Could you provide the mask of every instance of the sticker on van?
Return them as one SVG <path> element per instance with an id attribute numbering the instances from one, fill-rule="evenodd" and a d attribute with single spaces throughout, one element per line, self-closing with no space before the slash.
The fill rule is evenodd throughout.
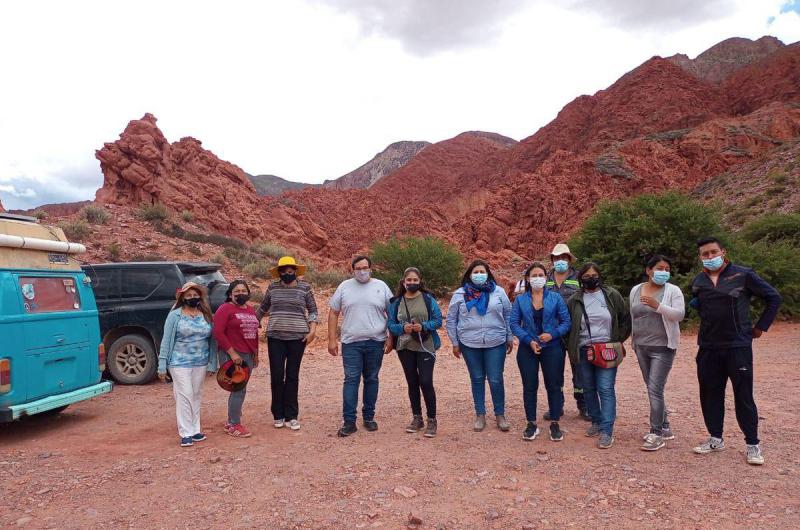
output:
<path id="1" fill-rule="evenodd" d="M 22 289 L 22 293 L 26 300 L 33 300 L 35 297 L 35 292 L 34 287 L 32 283 L 25 283 L 21 285 Z"/>

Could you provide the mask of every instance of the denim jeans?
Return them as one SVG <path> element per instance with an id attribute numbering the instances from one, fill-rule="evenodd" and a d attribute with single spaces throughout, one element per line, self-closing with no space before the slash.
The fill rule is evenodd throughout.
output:
<path id="1" fill-rule="evenodd" d="M 488 348 L 473 348 L 460 344 L 460 349 L 467 366 L 471 381 L 471 386 L 475 409 L 477 416 L 486 414 L 485 403 L 485 386 L 487 378 L 488 380 L 495 415 L 504 415 L 504 386 L 503 373 L 506 354 L 506 343 L 497 346 Z"/>
<path id="2" fill-rule="evenodd" d="M 379 386 L 379 373 L 384 355 L 384 341 L 365 340 L 351 343 L 342 343 L 342 356 L 344 373 L 343 394 L 343 421 L 355 423 L 357 410 L 359 386 L 363 375 L 362 417 L 364 421 L 370 421 L 374 419 Z"/>
<path id="3" fill-rule="evenodd" d="M 580 365 L 586 405 L 593 424 L 599 424 L 601 433 L 613 435 L 613 428 L 616 416 L 616 406 L 615 383 L 618 368 L 601 368 L 594 365 L 586 359 L 586 348 L 580 348 Z"/>
<path id="4" fill-rule="evenodd" d="M 520 343 L 517 353 L 517 359 L 523 386 L 523 400 L 527 422 L 536 422 L 537 414 L 537 396 L 539 385 L 539 368 L 541 368 L 547 394 L 549 413 L 552 421 L 558 421 L 561 417 L 564 405 L 564 395 L 563 391 L 565 362 L 565 353 L 559 341 L 545 348 L 536 356 L 528 344 Z"/>

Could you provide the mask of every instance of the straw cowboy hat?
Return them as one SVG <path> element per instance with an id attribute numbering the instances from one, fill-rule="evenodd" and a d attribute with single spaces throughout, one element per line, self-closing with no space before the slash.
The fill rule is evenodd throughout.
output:
<path id="1" fill-rule="evenodd" d="M 568 246 L 564 243 L 556 244 L 552 251 L 551 250 L 550 256 L 558 256 L 564 254 L 568 254 L 573 261 L 577 258 L 571 253 L 571 252 Z"/>
<path id="2" fill-rule="evenodd" d="M 299 276 L 305 275 L 307 267 L 304 265 L 299 265 L 293 257 L 288 256 L 284 256 L 279 259 L 278 264 L 270 269 L 270 272 L 273 279 L 278 279 L 280 275 L 279 274 L 279 268 L 290 266 L 296 268 L 298 277 Z"/>

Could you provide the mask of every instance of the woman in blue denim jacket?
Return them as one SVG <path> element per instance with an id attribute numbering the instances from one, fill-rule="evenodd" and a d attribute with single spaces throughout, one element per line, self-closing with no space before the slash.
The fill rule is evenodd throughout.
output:
<path id="1" fill-rule="evenodd" d="M 536 423 L 537 394 L 539 385 L 539 366 L 541 368 L 547 393 L 550 418 L 550 439 L 554 441 L 562 441 L 563 435 L 558 422 L 562 414 L 564 402 L 563 390 L 565 361 L 566 355 L 560 339 L 569 334 L 571 327 L 571 320 L 567 306 L 558 292 L 545 289 L 547 271 L 543 263 L 535 262 L 528 267 L 524 274 L 525 292 L 516 298 L 513 305 L 509 322 L 512 332 L 519 340 L 517 359 L 523 386 L 523 399 L 527 421 L 527 425 L 522 438 L 531 442 L 540 433 Z"/>
<path id="2" fill-rule="evenodd" d="M 481 432 L 486 426 L 485 409 L 485 386 L 488 379 L 498 429 L 508 431 L 510 426 L 505 417 L 504 409 L 505 401 L 503 374 L 506 355 L 513 349 L 513 336 L 507 322 L 511 312 L 511 304 L 505 291 L 496 284 L 488 264 L 481 260 L 475 260 L 468 267 L 462 279 L 462 287 L 455 291 L 449 305 L 446 324 L 447 332 L 453 345 L 453 354 L 459 359 L 463 354 L 470 376 L 476 417 L 473 429 Z"/>

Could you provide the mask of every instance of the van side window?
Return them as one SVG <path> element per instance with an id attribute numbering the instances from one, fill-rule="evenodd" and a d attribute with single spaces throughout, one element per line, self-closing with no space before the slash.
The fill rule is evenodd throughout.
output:
<path id="1" fill-rule="evenodd" d="M 24 276 L 19 278 L 19 283 L 22 300 L 26 313 L 39 313 L 73 311 L 81 310 L 81 302 L 74 277 L 44 277 Z"/>
<path id="2" fill-rule="evenodd" d="M 163 275 L 161 271 L 157 269 L 123 269 L 121 272 L 121 298 L 147 298 L 163 283 Z"/>

